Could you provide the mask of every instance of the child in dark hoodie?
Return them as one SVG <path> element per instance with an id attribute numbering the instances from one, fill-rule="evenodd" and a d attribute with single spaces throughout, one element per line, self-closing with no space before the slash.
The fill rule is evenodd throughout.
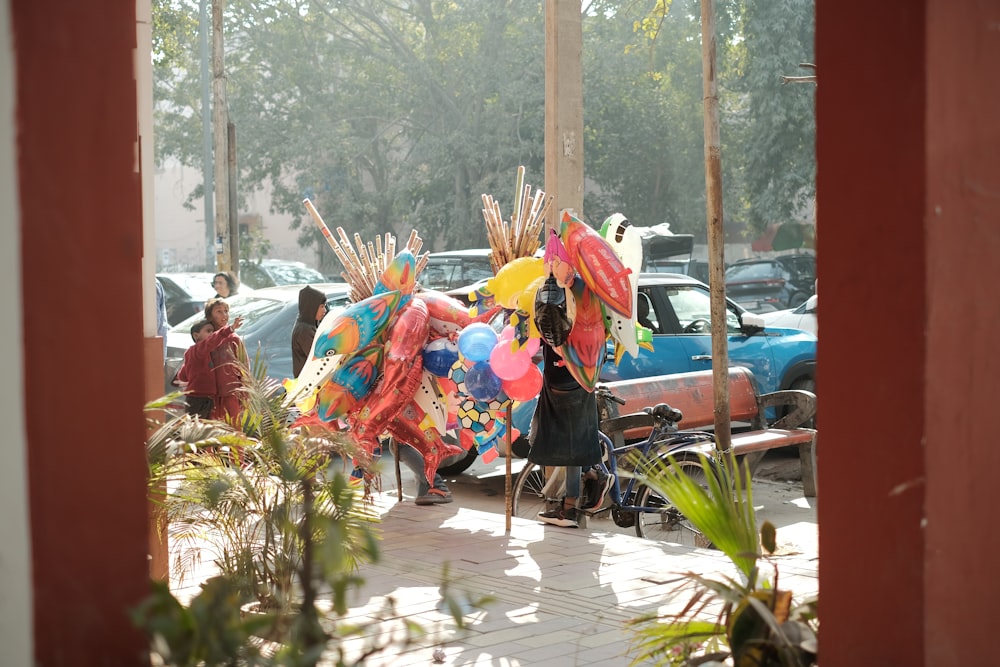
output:
<path id="1" fill-rule="evenodd" d="M 327 310 L 326 306 L 327 300 L 324 293 L 308 285 L 299 290 L 298 301 L 298 317 L 292 330 L 291 340 L 293 367 L 293 376 L 297 378 L 311 353 L 314 339 L 318 324 L 326 314 Z"/>

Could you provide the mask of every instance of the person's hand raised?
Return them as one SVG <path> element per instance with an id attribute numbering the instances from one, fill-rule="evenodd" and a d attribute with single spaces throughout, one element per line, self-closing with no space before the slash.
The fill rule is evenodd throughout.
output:
<path id="1" fill-rule="evenodd" d="M 242 316 L 237 316 L 234 320 L 231 328 L 235 331 L 237 329 L 242 325 L 244 320 Z"/>

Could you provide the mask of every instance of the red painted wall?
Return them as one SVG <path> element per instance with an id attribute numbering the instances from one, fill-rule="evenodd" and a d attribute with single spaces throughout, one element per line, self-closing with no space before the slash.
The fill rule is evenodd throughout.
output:
<path id="1" fill-rule="evenodd" d="M 817 2 L 816 56 L 819 80 L 817 94 L 818 277 L 825 297 L 818 360 L 819 479 L 821 656 L 824 667 L 922 665 L 924 591 L 922 514 L 924 499 L 924 391 L 927 313 L 924 220 L 926 157 L 924 3 L 916 0 L 887 0 L 874 3 Z"/>
<path id="2" fill-rule="evenodd" d="M 136 44 L 135 3 L 101 0 L 13 1 L 10 5 L 16 62 L 17 140 L 22 237 L 25 379 L 36 663 L 47 667 L 142 664 L 143 637 L 132 628 L 126 614 L 148 591 L 143 402 L 143 340 L 140 274 L 141 242 L 140 190 L 134 151 L 138 110 L 132 57 Z"/>
<path id="3" fill-rule="evenodd" d="M 1000 529 L 1000 496 L 997 479 L 1000 463 L 996 423 L 1000 361 L 997 351 L 997 334 L 1000 330 L 1000 307 L 997 271 L 1000 261 L 1000 85 L 1000 2 L 929 0 L 927 22 L 927 203 L 925 212 L 927 245 L 926 446 L 927 458 L 925 588 L 925 665 L 964 665 L 996 663 L 996 606 L 1000 596 Z"/>

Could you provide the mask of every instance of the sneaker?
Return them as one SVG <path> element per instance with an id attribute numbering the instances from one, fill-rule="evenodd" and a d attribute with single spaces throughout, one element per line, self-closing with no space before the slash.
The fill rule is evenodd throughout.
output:
<path id="1" fill-rule="evenodd" d="M 557 509 L 539 513 L 538 517 L 542 522 L 562 527 L 578 528 L 577 511 L 575 508 L 559 508 Z"/>
<path id="2" fill-rule="evenodd" d="M 416 497 L 414 501 L 416 505 L 427 505 L 444 504 L 453 502 L 453 497 L 450 491 L 443 490 L 436 488 L 431 488 L 426 494 Z"/>
<path id="3" fill-rule="evenodd" d="M 596 479 L 585 479 L 583 485 L 583 500 L 581 505 L 581 509 L 586 510 L 594 510 L 598 509 L 603 505 L 608 492 L 615 479 L 613 475 L 605 471 L 602 466 L 596 466 L 592 469 L 596 474 Z"/>

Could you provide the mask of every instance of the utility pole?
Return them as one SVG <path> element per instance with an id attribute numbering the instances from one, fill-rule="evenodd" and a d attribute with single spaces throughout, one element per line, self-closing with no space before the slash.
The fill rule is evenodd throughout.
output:
<path id="1" fill-rule="evenodd" d="M 731 448 L 731 418 L 729 406 L 728 364 L 728 340 L 725 295 L 724 262 L 724 239 L 721 164 L 721 146 L 716 75 L 716 36 L 713 0 L 701 0 L 704 122 L 704 142 L 709 266 L 710 306 L 712 325 L 712 362 L 716 447 L 720 452 Z"/>
<path id="2" fill-rule="evenodd" d="M 582 220 L 583 210 L 584 158 L 583 132 L 582 27 L 581 4 L 576 0 L 551 0 L 545 3 L 545 191 L 555 196 L 555 205 L 550 208 L 546 222 L 547 229 L 560 230 L 561 210 L 571 209 Z"/>
<path id="3" fill-rule="evenodd" d="M 209 270 L 215 263 L 215 233 L 213 173 L 211 91 L 208 42 L 211 25 L 208 14 L 208 0 L 200 0 L 199 27 L 200 33 L 201 97 L 203 149 L 203 173 L 205 240 L 205 259 L 204 266 Z"/>
<path id="4" fill-rule="evenodd" d="M 227 161 L 229 204 L 228 226 L 230 265 L 232 271 L 239 279 L 239 244 L 240 240 L 238 223 L 237 178 L 237 146 L 235 125 L 230 121 L 227 125 Z"/>
<path id="5" fill-rule="evenodd" d="M 215 246 L 217 271 L 228 271 L 232 269 L 229 241 L 229 218 L 230 202 L 228 168 L 228 110 L 226 94 L 226 78 L 224 64 L 223 18 L 224 0 L 212 0 L 213 48 L 213 87 L 214 97 L 213 112 L 215 195 Z"/>

